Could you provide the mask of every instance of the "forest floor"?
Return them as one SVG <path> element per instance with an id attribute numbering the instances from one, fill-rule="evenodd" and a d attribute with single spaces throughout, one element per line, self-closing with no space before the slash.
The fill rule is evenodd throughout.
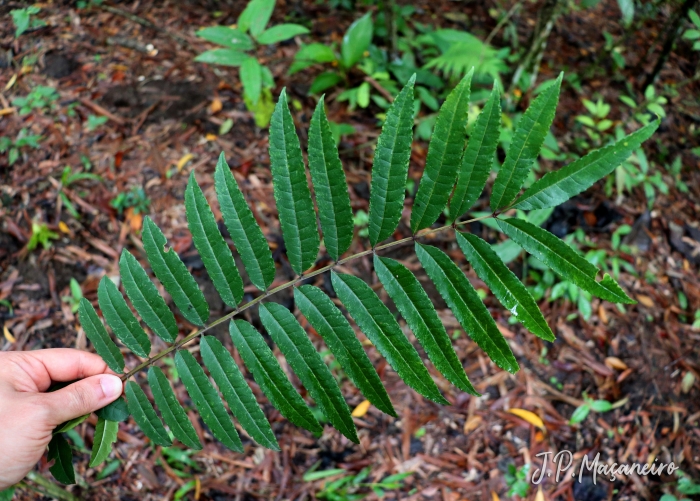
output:
<path id="1" fill-rule="evenodd" d="M 700 331 L 691 327 L 693 313 L 700 308 L 700 159 L 690 151 L 699 144 L 695 132 L 700 117 L 697 82 L 684 86 L 669 104 L 659 132 L 645 145 L 649 159 L 682 157 L 687 194 L 679 191 L 671 178 L 668 195 L 659 193 L 650 212 L 641 186 L 615 201 L 605 195 L 601 183 L 556 211 L 544 227 L 555 225 L 565 234 L 583 228 L 597 247 L 634 265 L 637 275 L 621 270 L 620 283 L 638 303 L 623 310 L 594 298 L 588 322 L 570 300 L 541 301 L 541 307 L 558 340 L 547 344 L 511 322 L 491 295 L 485 300 L 523 368 L 514 376 L 496 368 L 463 332 L 438 295 L 429 292 L 450 332 L 456 332 L 454 345 L 481 397 L 471 397 L 453 388 L 430 367 L 450 406 L 437 406 L 406 387 L 373 349 L 369 349 L 400 417 L 394 420 L 373 408 L 356 420 L 361 443 L 355 446 L 328 425 L 320 439 L 287 423 L 268 403 L 263 404 L 283 452 L 268 451 L 247 440 L 244 454 L 232 453 L 210 437 L 201 452 L 166 451 L 151 444 L 131 422 L 122 423 L 114 455 L 119 464 L 107 475 L 87 466 L 94 422 L 88 421 L 76 429 L 87 446 L 77 447 L 76 471 L 85 482 L 67 489 L 81 499 L 167 499 L 193 479 L 189 498 L 206 500 L 303 499 L 318 495 L 327 479 L 307 482 L 301 478 L 310 469 L 341 468 L 354 475 L 371 466 L 370 483 L 395 473 L 412 472 L 398 489 L 387 489 L 384 498 L 443 501 L 508 499 L 507 465 L 540 467 L 539 452 L 567 450 L 622 462 L 674 461 L 688 475 L 700 479 Z M 213 18 L 213 1 L 119 4 L 131 17 L 97 7 L 78 12 L 65 1 L 43 5 L 46 24 L 14 41 L 11 22 L 0 26 L 0 47 L 26 60 L 25 65 L 0 66 L 0 131 L 13 139 L 23 127 L 43 137 L 39 149 L 24 149 L 14 166 L 0 156 L 0 317 L 2 350 L 89 346 L 68 301 L 72 277 L 79 283 L 85 297 L 93 301 L 102 275 L 118 275 L 118 255 L 124 247 L 141 256 L 139 234 L 143 215 L 131 209 L 120 213 L 110 202 L 140 186 L 151 203 L 146 211 L 165 232 L 171 244 L 198 277 L 206 276 L 186 226 L 183 195 L 189 173 L 193 170 L 208 199 L 214 199 L 213 172 L 218 155 L 223 150 L 275 252 L 278 284 L 293 277 L 284 255 L 271 186 L 267 132 L 256 127 L 245 107 L 236 71 L 192 62 L 208 45 L 193 35 L 198 26 L 234 23 L 240 9 Z M 625 119 L 618 97 L 628 84 L 639 90 L 641 75 L 653 65 L 667 17 L 661 16 L 630 37 L 625 71 L 613 71 L 599 55 L 605 42 L 600 30 L 619 31 L 616 1 L 604 1 L 591 10 L 565 12 L 550 36 L 539 80 L 551 79 L 562 70 L 580 73 L 581 91 L 564 86 L 553 132 L 563 150 L 570 144 L 576 116 L 584 111 L 580 98 L 601 94 L 611 106 L 614 121 Z M 339 144 L 354 210 L 368 210 L 372 144 L 379 131 L 373 109 L 349 111 L 331 95 L 326 98 L 330 120 L 351 124 L 357 131 Z M 545 478 L 540 488 L 531 485 L 527 498 L 552 500 L 657 499 L 677 481 L 677 477 L 632 475 L 613 481 Z M 310 20 L 313 41 L 337 41 L 356 14 L 309 1 L 279 2 L 273 20 Z M 484 37 L 496 26 L 482 2 L 413 2 L 425 18 Z M 277 80 L 302 107 L 293 111 L 303 143 L 315 100 L 308 96 L 309 74 L 285 75 L 294 47 L 282 44 L 265 57 Z M 51 109 L 20 116 L 11 101 L 39 84 L 55 87 L 61 96 Z M 659 80 L 675 83 L 692 76 L 698 58 L 673 52 Z M 586 396 L 614 403 L 613 411 L 591 414 L 578 425 L 569 421 Z M 34 221 L 44 221 L 57 237 L 47 249 L 26 250 Z M 634 229 L 625 239 L 636 249 L 632 254 L 613 250 L 612 233 L 623 223 Z M 518 33 L 525 43 L 537 13 L 530 4 L 517 17 Z M 215 318 L 229 311 L 207 280 L 200 279 Z M 409 176 L 418 181 L 428 144 L 415 142 Z M 101 176 L 62 187 L 61 177 L 65 167 Z M 429 240 L 464 262 L 451 236 L 440 235 Z M 349 271 L 372 281 L 371 262 L 360 259 L 347 266 Z M 346 379 L 341 387 L 352 409 L 365 399 Z M 507 411 L 513 408 L 532 410 L 543 421 L 525 420 Z M 469 229 L 493 241 L 496 233 L 475 223 Z M 90 131 L 87 116 L 107 116 L 107 122 Z M 221 124 L 229 117 L 235 123 L 230 133 L 218 135 Z M 365 250 L 367 239 L 356 237 L 350 251 Z M 485 289 L 472 270 L 463 266 L 474 286 Z M 457 9 L 465 15 L 466 25 L 446 14 Z M 417 262 L 400 248 L 389 255 Z M 37 494 L 23 488 L 17 498 L 32 499 Z M 410 230 L 403 221 L 396 236 L 409 236 Z M 214 333 L 230 346 L 225 327 Z M 316 283 L 329 290 L 328 277 L 319 276 Z M 74 205 L 79 217 L 68 212 L 65 197 Z M 293 307 L 291 295 L 274 299 Z M 245 291 L 251 300 L 257 290 L 250 285 Z M 50 479 L 45 461 L 38 471 Z M 259 326 L 252 310 L 244 316 Z M 180 319 L 185 335 L 193 327 Z M 357 489 L 377 499 L 365 485 Z M 138 363 L 131 354 L 126 366 Z"/>

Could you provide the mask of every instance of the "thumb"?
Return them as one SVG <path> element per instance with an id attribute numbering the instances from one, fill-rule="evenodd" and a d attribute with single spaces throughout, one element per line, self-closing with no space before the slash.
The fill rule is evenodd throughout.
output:
<path id="1" fill-rule="evenodd" d="M 123 383 L 119 377 L 111 374 L 100 374 L 83 379 L 54 392 L 42 394 L 42 398 L 49 411 L 49 424 L 54 426 L 100 409 L 115 400 L 123 393 Z"/>

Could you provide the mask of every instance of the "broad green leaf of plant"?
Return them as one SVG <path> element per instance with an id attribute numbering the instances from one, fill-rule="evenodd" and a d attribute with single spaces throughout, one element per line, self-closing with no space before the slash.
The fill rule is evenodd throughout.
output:
<path id="1" fill-rule="evenodd" d="M 88 339 L 90 340 L 98 354 L 113 371 L 117 373 L 122 373 L 124 369 L 124 359 L 119 349 L 110 337 L 91 303 L 86 298 L 81 298 L 78 312 L 79 318 Z"/>
<path id="2" fill-rule="evenodd" d="M 240 51 L 250 50 L 254 47 L 253 43 L 249 36 L 239 30 L 225 26 L 213 26 L 201 29 L 196 32 L 197 36 L 213 43 Z"/>
<path id="3" fill-rule="evenodd" d="M 379 257 L 375 253 L 374 262 L 374 268 L 380 281 L 410 328 L 426 351 L 432 363 L 449 381 L 462 390 L 473 395 L 478 395 L 468 378 L 457 355 L 454 350 L 448 335 L 433 305 L 425 291 L 411 271 L 399 262 L 392 259 Z"/>
<path id="4" fill-rule="evenodd" d="M 288 73 L 290 75 L 309 67 L 315 64 L 332 62 L 336 60 L 336 55 L 330 47 L 324 44 L 318 43 L 314 43 L 302 46 L 296 54 L 294 61 L 290 67 Z"/>
<path id="5" fill-rule="evenodd" d="M 273 190 L 279 215 L 280 223 L 290 265 L 298 275 L 313 265 L 316 259 L 320 243 L 315 213 L 306 175 L 302 154 L 292 116 L 288 108 L 286 92 L 283 88 L 272 116 L 269 137 L 269 151 L 273 182 Z"/>
<path id="6" fill-rule="evenodd" d="M 209 307 L 204 296 L 195 280 L 177 254 L 172 248 L 165 249 L 167 242 L 166 238 L 156 224 L 147 216 L 144 220 L 142 235 L 142 239 L 147 258 L 155 274 L 171 297 L 182 314 L 189 322 L 200 326 L 205 324 L 209 314 Z"/>
<path id="7" fill-rule="evenodd" d="M 119 265 L 121 278 L 124 289 L 132 304 L 146 324 L 162 339 L 167 342 L 173 342 L 178 334 L 178 328 L 173 314 L 139 262 L 130 252 L 124 249 L 121 255 Z"/>
<path id="8" fill-rule="evenodd" d="M 257 104 L 260 98 L 262 87 L 262 67 L 255 57 L 250 57 L 243 62 L 240 67 L 240 77 L 243 88 L 245 98 L 253 105 Z"/>
<path id="9" fill-rule="evenodd" d="M 98 289 L 98 302 L 107 323 L 118 339 L 124 343 L 131 351 L 142 357 L 148 357 L 151 349 L 151 344 L 149 339 L 130 309 L 117 287 L 111 279 L 105 275 L 101 280 Z"/>
<path id="10" fill-rule="evenodd" d="M 248 385 L 231 355 L 214 336 L 204 336 L 200 343 L 200 351 L 203 361 L 228 404 L 230 410 L 238 420 L 243 428 L 255 441 L 271 450 L 280 451 L 279 446 L 270 425 L 258 404 L 252 391 Z"/>
<path id="11" fill-rule="evenodd" d="M 234 307 L 240 302 L 243 296 L 243 283 L 230 250 L 219 230 L 214 216 L 207 201 L 192 172 L 185 193 L 185 205 L 187 221 L 193 240 L 211 280 L 222 299 L 227 305 Z"/>
<path id="12" fill-rule="evenodd" d="M 309 31 L 306 27 L 296 24 L 280 24 L 270 28 L 261 33 L 257 38 L 258 43 L 263 44 L 272 44 L 293 38 L 293 37 L 309 33 Z"/>
<path id="13" fill-rule="evenodd" d="M 606 147 L 594 151 L 564 167 L 556 171 L 549 172 L 527 189 L 514 203 L 513 207 L 525 210 L 539 209 L 556 206 L 587 189 L 600 179 L 609 174 L 624 161 L 645 141 L 653 134 L 661 122 L 657 119 L 633 133 Z"/>
<path id="14" fill-rule="evenodd" d="M 251 57 L 243 52 L 235 49 L 225 48 L 215 49 L 204 52 L 195 57 L 194 61 L 209 64 L 216 64 L 226 66 L 237 67 L 241 65 Z"/>
<path id="15" fill-rule="evenodd" d="M 353 219 L 346 179 L 325 111 L 324 100 L 322 96 L 312 117 L 309 130 L 308 151 L 309 166 L 319 211 L 319 215 L 325 247 L 331 257 L 336 261 L 350 246 L 353 236 Z"/>
<path id="16" fill-rule="evenodd" d="M 472 234 L 456 232 L 458 244 L 477 274 L 497 297 L 503 306 L 529 330 L 534 334 L 547 341 L 554 341 L 555 337 L 552 332 L 532 296 L 521 282 L 501 260 L 493 250 L 490 245 L 477 236 Z"/>
<path id="17" fill-rule="evenodd" d="M 392 104 L 387 114 L 374 154 L 370 194 L 369 217 L 369 235 L 370 243 L 373 247 L 390 236 L 395 230 L 400 220 L 405 194 L 405 189 L 411 150 L 413 122 L 413 90 L 415 79 L 415 73 Z"/>
<path id="18" fill-rule="evenodd" d="M 246 366 L 272 405 L 276 408 L 291 422 L 316 434 L 320 434 L 323 430 L 301 397 L 294 388 L 284 373 L 277 360 L 259 332 L 247 322 L 240 320 L 230 321 L 229 331 L 234 344 Z"/>
<path id="19" fill-rule="evenodd" d="M 89 466 L 92 468 L 100 465 L 109 455 L 112 449 L 112 445 L 117 439 L 117 435 L 119 427 L 117 422 L 99 418 L 95 430 Z"/>
<path id="20" fill-rule="evenodd" d="M 311 342 L 303 329 L 289 310 L 277 303 L 265 303 L 260 306 L 259 312 L 261 321 L 267 331 L 284 354 L 287 361 L 333 426 L 349 439 L 355 443 L 359 442 L 349 408 L 332 374 Z"/>
<path id="21" fill-rule="evenodd" d="M 416 243 L 416 253 L 423 267 L 435 285 L 438 291 L 453 312 L 455 316 L 467 333 L 487 354 L 499 367 L 512 373 L 516 372 L 519 367 L 506 340 L 500 332 L 495 322 L 469 281 L 449 256 L 435 247 Z"/>
<path id="22" fill-rule="evenodd" d="M 267 242 L 236 181 L 233 176 L 222 152 L 218 160 L 214 176 L 217 195 L 223 219 L 244 265 L 249 278 L 254 285 L 261 291 L 267 289 L 274 279 L 275 273 L 274 262 Z"/>
<path id="23" fill-rule="evenodd" d="M 323 72 L 316 76 L 309 89 L 309 94 L 319 94 L 343 81 L 343 77 L 339 73 L 333 72 Z"/>
<path id="24" fill-rule="evenodd" d="M 334 290 L 348 311 L 362 331 L 386 359 L 391 366 L 407 384 L 419 393 L 436 402 L 444 404 L 448 401 L 442 396 L 416 351 L 403 333 L 393 314 L 389 310 L 379 299 L 373 290 L 362 279 L 350 275 L 332 272 L 332 282 Z"/>
<path id="25" fill-rule="evenodd" d="M 294 296 L 296 305 L 312 326 L 322 337 L 336 359 L 350 379 L 370 402 L 380 410 L 396 418 L 396 413 L 385 389 L 376 371 L 357 338 L 350 324 L 328 296 L 318 288 L 310 285 L 304 285 L 294 289 Z"/>
<path id="26" fill-rule="evenodd" d="M 52 434 L 64 433 L 71 430 L 77 426 L 82 423 L 90 417 L 90 414 L 86 414 L 75 418 L 64 423 L 55 428 L 52 432 Z"/>
<path id="27" fill-rule="evenodd" d="M 263 32 L 273 12 L 275 4 L 275 0 L 250 0 L 238 18 L 238 29 L 244 32 L 249 32 L 255 38 Z"/>
<path id="28" fill-rule="evenodd" d="M 49 469 L 55 479 L 64 484 L 69 485 L 75 483 L 75 475 L 72 463 L 72 451 L 71 447 L 62 434 L 54 434 L 48 446 L 48 461 L 56 461 Z"/>
<path id="29" fill-rule="evenodd" d="M 373 23 L 370 11 L 360 18 L 353 22 L 344 35 L 341 46 L 341 61 L 344 67 L 348 69 L 355 65 L 363 56 L 368 49 L 372 39 L 373 33 Z"/>
<path id="30" fill-rule="evenodd" d="M 125 421 L 130 415 L 127 404 L 123 397 L 120 397 L 101 409 L 96 411 L 96 415 L 100 418 L 111 421 L 120 422 Z"/>
<path id="31" fill-rule="evenodd" d="M 635 304 L 637 301 L 632 300 L 609 275 L 605 274 L 602 281 L 597 282 L 596 277 L 599 270 L 571 247 L 551 233 L 526 221 L 514 218 L 497 219 L 502 231 L 529 253 L 544 263 L 564 279 L 569 281 L 586 291 L 600 298 L 615 303 Z"/>
<path id="32" fill-rule="evenodd" d="M 163 419 L 175 437 L 186 446 L 199 451 L 202 447 L 201 443 L 193 426 L 183 408 L 179 403 L 175 394 L 170 385 L 166 376 L 160 368 L 153 366 L 148 370 L 148 382 L 156 404 L 161 413 Z"/>
<path id="33" fill-rule="evenodd" d="M 127 381 L 125 388 L 128 408 L 135 421 L 147 437 L 155 443 L 164 447 L 170 447 L 172 443 L 163 424 L 153 408 L 146 395 L 139 385 L 133 381 Z"/>
<path id="34" fill-rule="evenodd" d="M 175 356 L 175 363 L 180 377 L 205 424 L 209 427 L 215 437 L 231 450 L 238 452 L 243 452 L 242 444 L 234 425 L 219 395 L 202 368 L 189 351 L 180 349 Z"/>
<path id="35" fill-rule="evenodd" d="M 494 212 L 508 206 L 516 197 L 528 173 L 530 167 L 537 158 L 545 138 L 554 118 L 559 96 L 563 73 L 561 73 L 555 82 L 540 93 L 523 115 L 519 122 L 507 152 L 505 160 L 499 171 L 493 186 L 490 204 L 491 208 Z"/>
<path id="36" fill-rule="evenodd" d="M 450 204 L 450 217 L 456 221 L 469 210 L 482 193 L 492 167 L 496 150 L 499 142 L 501 118 L 500 93 L 496 83 L 486 104 L 476 120 L 460 165 L 456 186 Z"/>
<path id="37" fill-rule="evenodd" d="M 457 177 L 457 173 L 465 142 L 473 68 L 462 79 L 452 92 L 447 97 L 438 114 L 428 152 L 425 166 L 416 195 L 414 200 L 410 224 L 413 233 L 430 226 L 435 222 L 445 208 Z"/>

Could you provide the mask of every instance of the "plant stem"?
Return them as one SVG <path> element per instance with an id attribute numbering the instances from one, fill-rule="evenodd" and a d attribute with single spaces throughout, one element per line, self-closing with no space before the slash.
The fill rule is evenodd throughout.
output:
<path id="1" fill-rule="evenodd" d="M 246 303 L 195 332 L 190 334 L 184 338 L 146 360 L 133 369 L 120 377 L 124 382 L 142 369 L 149 367 L 159 360 L 188 343 L 210 329 L 230 319 L 260 302 L 264 299 L 290 287 L 295 286 L 302 281 L 319 275 L 331 270 L 337 266 L 374 253 L 378 251 L 387 249 L 415 241 L 415 239 L 430 233 L 436 233 L 451 229 L 473 222 L 494 217 L 495 213 L 486 215 L 433 229 L 428 228 L 417 233 L 412 236 L 377 246 L 339 260 L 333 263 L 305 274 L 265 292 L 256 298 Z"/>

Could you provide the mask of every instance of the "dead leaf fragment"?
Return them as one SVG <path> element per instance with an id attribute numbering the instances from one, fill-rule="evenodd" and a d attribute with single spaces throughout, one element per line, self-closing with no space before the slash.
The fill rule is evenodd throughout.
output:
<path id="1" fill-rule="evenodd" d="M 654 302 L 653 301 L 650 297 L 645 295 L 640 294 L 638 295 L 637 296 L 637 300 L 644 306 L 648 308 L 652 308 L 654 306 Z"/>
<path id="2" fill-rule="evenodd" d="M 66 234 L 70 233 L 70 230 L 66 223 L 63 221 L 59 221 L 58 226 L 59 230 L 63 233 L 67 233 Z"/>
<path id="3" fill-rule="evenodd" d="M 545 501 L 545 498 L 541 487 L 538 487 L 538 490 L 536 495 L 534 501 Z"/>
<path id="4" fill-rule="evenodd" d="M 508 410 L 508 412 L 517 416 L 524 420 L 530 424 L 544 431 L 545 429 L 544 423 L 540 417 L 536 414 L 530 411 L 524 409 L 516 408 L 512 408 Z"/>
<path id="5" fill-rule="evenodd" d="M 605 365 L 612 369 L 620 370 L 623 371 L 628 369 L 628 366 L 620 359 L 616 357 L 607 357 L 605 360 Z"/>
<path id="6" fill-rule="evenodd" d="M 12 334 L 9 330 L 5 324 L 3 327 L 3 333 L 6 340 L 10 343 L 15 343 L 16 341 L 15 337 Z"/>
<path id="7" fill-rule="evenodd" d="M 210 105 L 210 109 L 212 113 L 216 113 L 222 109 L 222 103 L 220 99 L 216 98 L 214 99 L 213 99 Z"/>
<path id="8" fill-rule="evenodd" d="M 354 417 L 360 418 L 364 416 L 367 412 L 370 406 L 370 402 L 369 400 L 365 400 L 355 407 L 351 414 L 353 418 Z"/>
<path id="9" fill-rule="evenodd" d="M 177 164 L 177 171 L 180 172 L 189 161 L 193 159 L 193 154 L 189 153 L 187 153 L 181 157 Z"/>
<path id="10" fill-rule="evenodd" d="M 481 416 L 473 416 L 466 421 L 465 422 L 464 427 L 463 432 L 464 430 L 464 434 L 468 434 L 474 430 L 480 425 L 483 420 Z"/>

